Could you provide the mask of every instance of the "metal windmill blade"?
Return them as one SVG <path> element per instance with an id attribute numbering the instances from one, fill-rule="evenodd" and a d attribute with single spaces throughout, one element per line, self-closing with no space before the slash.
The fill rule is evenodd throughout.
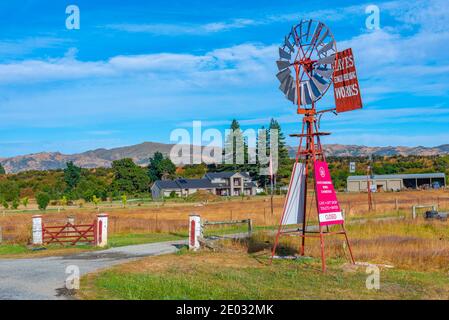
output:
<path id="1" fill-rule="evenodd" d="M 317 59 L 317 64 L 326 64 L 333 65 L 335 61 L 335 55 L 331 55 L 331 56 L 324 57 L 318 60 Z"/>
<path id="2" fill-rule="evenodd" d="M 317 44 L 318 40 L 319 37 L 324 25 L 320 22 L 319 22 L 316 27 L 313 33 L 313 35 L 311 39 L 311 45 L 313 45 Z"/>
<path id="3" fill-rule="evenodd" d="M 289 89 L 290 89 L 291 83 L 294 82 L 294 81 L 293 77 L 289 75 L 281 84 L 279 88 L 284 94 L 287 94 Z"/>
<path id="4" fill-rule="evenodd" d="M 286 69 L 282 71 L 277 74 L 277 77 L 281 83 L 288 77 L 291 73 L 290 69 Z"/>
<path id="5" fill-rule="evenodd" d="M 301 104 L 304 105 L 308 105 L 312 103 L 312 99 L 310 95 L 309 86 L 309 82 L 307 81 L 303 81 L 300 86 L 301 100 Z"/>
<path id="6" fill-rule="evenodd" d="M 290 42 L 288 38 L 289 37 L 285 37 L 285 43 L 284 43 L 287 48 L 289 48 L 291 54 L 292 53 L 295 51 L 295 50 L 293 46 Z"/>
<path id="7" fill-rule="evenodd" d="M 314 71 L 318 74 L 323 78 L 328 79 L 332 77 L 334 70 L 332 69 L 327 69 L 320 67 L 319 67 Z"/>
<path id="8" fill-rule="evenodd" d="M 321 38 L 319 39 L 319 43 L 323 43 L 325 39 L 326 39 L 329 34 L 330 31 L 327 27 L 324 32 L 322 34 Z"/>
<path id="9" fill-rule="evenodd" d="M 309 41 L 310 28 L 312 25 L 312 20 L 309 20 L 305 23 L 307 23 L 306 31 L 307 30 L 305 34 L 304 32 L 304 36 L 307 38 L 304 40 Z M 301 33 L 301 39 L 302 41 L 302 36 L 303 36 Z"/>
<path id="10" fill-rule="evenodd" d="M 332 41 L 326 44 L 320 49 L 319 48 L 318 55 L 321 55 L 328 52 L 330 50 L 335 46 L 335 42 Z"/>
<path id="11" fill-rule="evenodd" d="M 325 91 L 327 88 L 327 84 L 325 80 L 318 75 L 314 75 L 311 79 L 310 84 L 317 88 L 317 89 L 320 93 Z"/>
<path id="12" fill-rule="evenodd" d="M 289 67 L 290 66 L 290 62 L 288 61 L 282 60 L 278 60 L 277 62 L 276 60 L 277 66 L 279 71 L 281 71 Z"/>
<path id="13" fill-rule="evenodd" d="M 279 54 L 280 58 L 288 60 L 292 59 L 291 58 L 291 54 L 286 51 L 282 48 L 279 48 Z"/>
<path id="14" fill-rule="evenodd" d="M 293 81 L 290 87 L 286 96 L 287 96 L 287 99 L 294 103 L 296 103 L 297 99 L 297 91 L 295 81 Z"/>

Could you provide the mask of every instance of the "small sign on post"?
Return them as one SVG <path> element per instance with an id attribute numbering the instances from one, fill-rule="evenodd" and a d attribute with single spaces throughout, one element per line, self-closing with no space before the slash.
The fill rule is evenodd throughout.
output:
<path id="1" fill-rule="evenodd" d="M 196 251 L 200 249 L 200 242 L 199 240 L 202 236 L 201 219 L 199 215 L 193 214 L 189 216 L 189 250 L 191 250 Z"/>
<path id="2" fill-rule="evenodd" d="M 356 163 L 354 162 L 350 162 L 349 167 L 349 172 L 351 173 L 355 173 L 356 169 Z"/>
<path id="3" fill-rule="evenodd" d="M 315 161 L 314 166 L 314 170 L 316 186 L 316 193 L 320 226 L 335 225 L 344 223 L 342 212 L 340 208 L 332 182 L 330 174 L 327 163 L 323 161 Z"/>

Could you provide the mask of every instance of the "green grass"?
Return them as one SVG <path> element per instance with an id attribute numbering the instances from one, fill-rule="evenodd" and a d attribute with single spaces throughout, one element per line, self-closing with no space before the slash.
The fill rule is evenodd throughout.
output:
<path id="1" fill-rule="evenodd" d="M 118 247 L 131 245 L 135 245 L 149 243 L 161 242 L 186 239 L 187 234 L 178 234 L 156 233 L 148 233 L 144 234 L 118 234 L 110 236 L 108 240 L 108 247 Z"/>
<path id="2" fill-rule="evenodd" d="M 30 251 L 25 245 L 15 244 L 7 244 L 5 245 L 0 245 L 0 256 L 3 255 L 13 255 L 26 253 Z"/>
<path id="3" fill-rule="evenodd" d="M 167 299 L 183 300 L 216 299 L 224 299 L 228 300 L 239 299 L 247 300 L 274 299 L 417 299 L 436 298 L 447 299 L 449 295 L 449 278 L 443 273 L 434 273 L 412 272 L 401 270 L 382 270 L 381 275 L 381 290 L 368 290 L 365 285 L 367 276 L 363 267 L 354 272 L 345 272 L 336 261 L 331 262 L 329 270 L 326 274 L 320 273 L 318 260 L 277 261 L 272 265 L 230 267 L 207 263 L 207 256 L 213 254 L 209 253 L 197 258 L 206 262 L 197 264 L 191 269 L 185 269 L 175 263 L 161 272 L 123 273 L 118 270 L 114 270 L 101 273 L 94 281 L 98 299 L 115 299 L 138 300 Z"/>
<path id="4" fill-rule="evenodd" d="M 353 241 L 353 248 L 356 260 L 392 265 L 394 269 L 381 269 L 380 280 L 380 291 L 366 289 L 367 272 L 366 267 L 361 266 L 357 267 L 345 265 L 345 252 L 339 240 L 329 241 L 326 248 L 328 267 L 328 273 L 322 274 L 317 240 L 312 244 L 310 239 L 307 254 L 311 254 L 314 258 L 295 260 L 274 260 L 273 265 L 268 264 L 269 251 L 274 237 L 264 232 L 255 232 L 250 241 L 222 241 L 222 249 L 217 252 L 204 251 L 193 253 L 184 250 L 177 254 L 147 258 L 84 277 L 80 297 L 87 299 L 241 299 L 249 300 L 268 299 L 449 299 L 449 281 L 447 265 L 448 239 L 447 223 L 420 221 L 399 220 L 359 223 L 355 223 L 348 226 L 350 237 Z M 283 247 L 286 254 L 294 254 L 298 248 L 298 239 L 284 236 L 279 247 Z M 235 234 L 235 228 L 224 229 Z"/>
<path id="5" fill-rule="evenodd" d="M 68 254 L 72 251 L 80 251 L 78 250 L 86 251 L 101 250 L 106 249 L 84 244 L 73 246 L 68 245 L 63 247 L 57 244 L 50 245 L 45 247 L 45 250 L 33 250 L 22 244 L 0 244 L 0 256 L 37 256 L 45 254 L 48 255 Z M 149 233 L 151 234 L 118 234 L 110 236 L 109 239 L 108 248 L 142 244 L 186 239 L 187 234 Z"/>
<path id="6" fill-rule="evenodd" d="M 82 244 L 75 246 L 66 246 L 64 247 L 57 244 L 53 244 L 45 247 L 35 247 L 34 250 L 27 246 L 22 244 L 2 244 L 0 247 L 0 257 L 5 256 L 14 258 L 16 257 L 35 256 L 39 257 L 40 256 L 59 255 L 63 255 L 73 253 L 76 251 L 87 251 L 98 250 L 98 248 L 88 245 Z"/>
<path id="7" fill-rule="evenodd" d="M 108 237 L 108 247 L 118 247 L 132 245 L 170 241 L 187 239 L 188 235 L 188 230 L 175 233 L 149 233 L 129 234 L 125 233 L 121 234 L 114 234 Z M 36 255 L 39 251 L 34 251 L 30 249 L 25 245 L 17 244 L 0 244 L 0 256 L 13 255 Z M 234 226 L 236 227 L 209 228 L 206 234 L 207 236 L 214 235 L 220 235 L 247 232 L 247 226 Z M 46 252 L 52 252 L 56 255 L 64 250 L 70 249 L 89 250 L 99 250 L 105 248 L 98 248 L 87 245 L 70 246 L 62 247 L 57 245 L 46 246 Z"/>

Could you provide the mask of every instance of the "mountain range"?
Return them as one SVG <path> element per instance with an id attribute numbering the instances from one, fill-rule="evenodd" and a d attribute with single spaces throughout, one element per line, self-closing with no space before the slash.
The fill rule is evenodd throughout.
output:
<path id="1" fill-rule="evenodd" d="M 135 145 L 110 149 L 98 149 L 76 154 L 68 155 L 57 152 L 47 152 L 4 158 L 0 158 L 0 162 L 8 173 L 14 173 L 31 170 L 48 170 L 65 168 L 67 162 L 72 161 L 77 165 L 86 168 L 107 167 L 111 166 L 112 161 L 127 158 L 131 158 L 138 164 L 143 166 L 148 164 L 150 158 L 158 151 L 168 156 L 173 145 L 153 142 L 145 142 Z M 401 155 L 406 156 L 410 155 L 427 156 L 449 154 L 449 144 L 433 147 L 404 147 L 400 146 L 396 147 L 391 146 L 385 147 L 372 147 L 353 145 L 329 144 L 324 146 L 327 156 L 348 157 L 366 157 L 370 155 L 383 156 L 388 156 Z M 296 148 L 288 146 L 290 157 L 294 157 Z"/>

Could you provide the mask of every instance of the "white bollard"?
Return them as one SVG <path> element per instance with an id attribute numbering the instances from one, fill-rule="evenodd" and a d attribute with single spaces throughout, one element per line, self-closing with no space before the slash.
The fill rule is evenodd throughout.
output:
<path id="1" fill-rule="evenodd" d="M 104 247 L 107 246 L 108 240 L 108 214 L 98 214 L 97 216 L 96 231 L 96 245 L 100 247 Z"/>
<path id="2" fill-rule="evenodd" d="M 201 219 L 199 215 L 198 215 L 193 214 L 189 216 L 189 250 L 191 250 L 196 251 L 200 249 L 200 244 L 199 240 L 202 236 Z"/>
<path id="3" fill-rule="evenodd" d="M 43 233 L 42 220 L 42 216 L 40 215 L 36 215 L 32 216 L 32 244 L 35 245 L 42 245 L 43 243 Z"/>

